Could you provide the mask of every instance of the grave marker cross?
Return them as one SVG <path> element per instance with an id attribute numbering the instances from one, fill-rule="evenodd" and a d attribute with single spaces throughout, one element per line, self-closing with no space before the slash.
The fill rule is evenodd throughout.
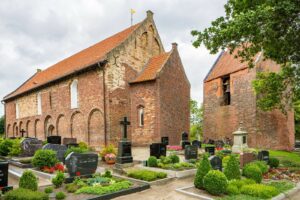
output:
<path id="1" fill-rule="evenodd" d="M 120 121 L 120 124 L 123 125 L 123 139 L 127 139 L 127 126 L 131 125 L 130 124 L 130 123 L 127 119 L 127 117 L 124 117 L 123 121 Z"/>
<path id="2" fill-rule="evenodd" d="M 24 133 L 27 132 L 23 129 L 19 132 L 21 133 L 21 137 L 24 137 Z"/>

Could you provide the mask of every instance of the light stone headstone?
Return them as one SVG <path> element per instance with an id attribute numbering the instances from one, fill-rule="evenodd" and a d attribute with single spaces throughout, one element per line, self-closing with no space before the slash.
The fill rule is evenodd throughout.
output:
<path id="1" fill-rule="evenodd" d="M 237 131 L 233 132 L 234 142 L 232 148 L 232 152 L 235 153 L 239 153 L 243 152 L 243 149 L 247 149 L 248 148 L 247 141 L 248 132 L 243 129 L 242 124 L 241 122 L 240 125 Z"/>

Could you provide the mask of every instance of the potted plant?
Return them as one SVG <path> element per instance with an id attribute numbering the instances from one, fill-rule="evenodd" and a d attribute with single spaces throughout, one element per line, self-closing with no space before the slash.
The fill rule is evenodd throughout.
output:
<path id="1" fill-rule="evenodd" d="M 115 164 L 116 160 L 116 155 L 112 153 L 107 154 L 105 156 L 105 160 L 107 164 Z"/>
<path id="2" fill-rule="evenodd" d="M 115 147 L 111 144 L 103 148 L 101 152 L 99 153 L 101 158 L 102 158 L 102 161 L 105 161 L 105 157 L 107 154 L 111 154 L 111 153 L 115 155 L 116 155 L 116 151 Z"/>

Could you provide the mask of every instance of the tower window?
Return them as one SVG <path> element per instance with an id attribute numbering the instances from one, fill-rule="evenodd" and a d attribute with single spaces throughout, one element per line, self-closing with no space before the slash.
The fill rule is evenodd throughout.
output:
<path id="1" fill-rule="evenodd" d="M 138 110 L 138 116 L 139 126 L 144 126 L 144 107 L 139 107 Z"/>
<path id="2" fill-rule="evenodd" d="M 226 78 L 225 76 L 222 80 L 223 97 L 223 98 L 221 106 L 222 105 L 225 105 L 223 106 L 229 105 L 231 104 L 231 100 L 230 85 L 230 78 L 228 75 Z"/>

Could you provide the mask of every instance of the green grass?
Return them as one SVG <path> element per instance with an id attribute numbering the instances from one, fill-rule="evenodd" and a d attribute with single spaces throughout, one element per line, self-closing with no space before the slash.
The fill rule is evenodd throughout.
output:
<path id="1" fill-rule="evenodd" d="M 219 200 L 261 200 L 261 198 L 255 197 L 254 197 L 247 195 L 239 194 L 241 195 L 236 195 L 228 196 L 216 199 Z"/>
<path id="2" fill-rule="evenodd" d="M 294 183 L 287 181 L 280 181 L 278 182 L 272 182 L 265 184 L 267 185 L 275 187 L 280 193 L 285 192 L 293 188 L 295 185 Z"/>
<path id="3" fill-rule="evenodd" d="M 298 152 L 291 152 L 275 150 L 270 150 L 270 155 L 271 157 L 275 157 L 279 159 L 280 160 L 288 160 L 299 163 L 300 165 L 300 153 Z"/>

